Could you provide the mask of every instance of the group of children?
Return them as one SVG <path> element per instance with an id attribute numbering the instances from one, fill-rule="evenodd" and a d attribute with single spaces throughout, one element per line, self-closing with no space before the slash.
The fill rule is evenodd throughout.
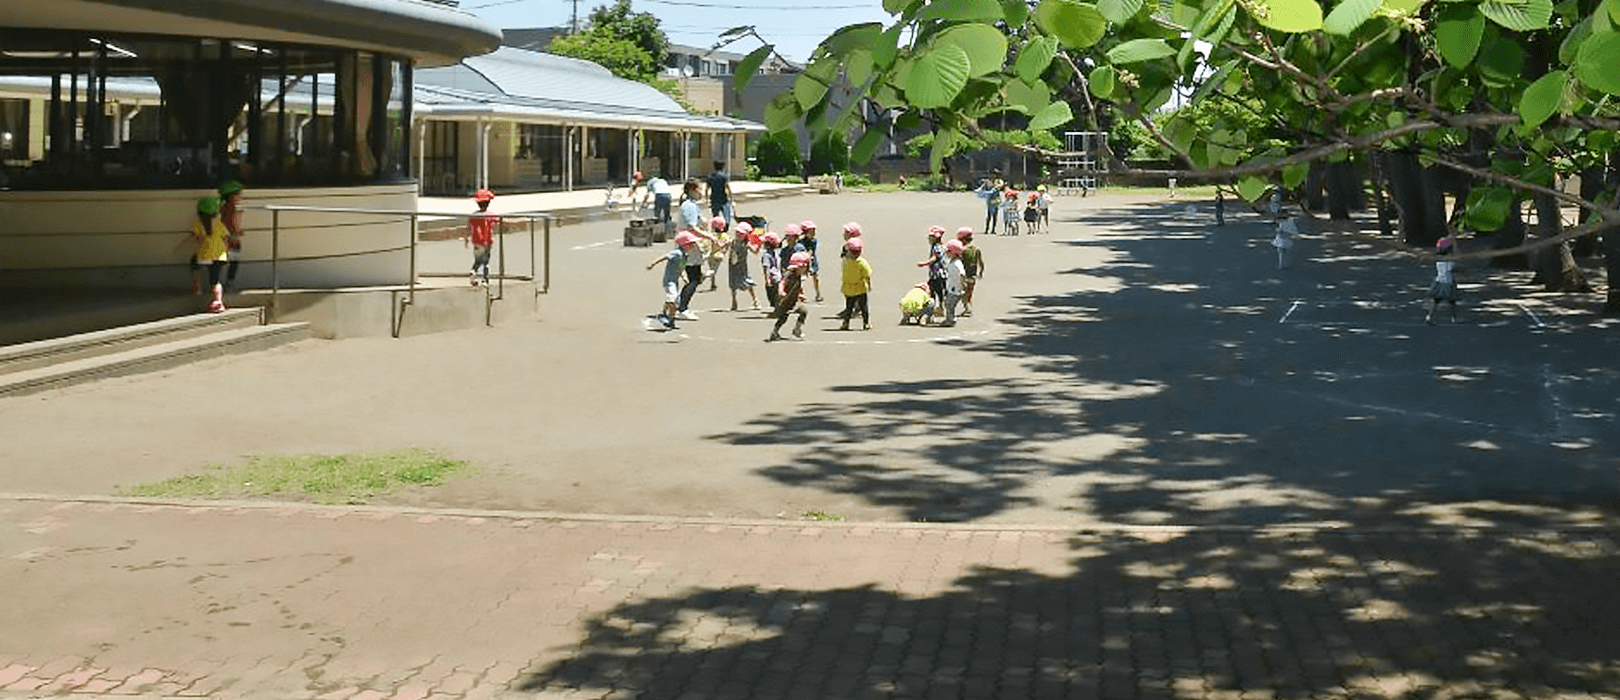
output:
<path id="1" fill-rule="evenodd" d="M 239 267 L 243 236 L 241 200 L 244 187 L 240 182 L 230 180 L 220 186 L 217 194 L 209 194 L 198 199 L 190 233 L 176 245 L 176 249 L 188 246 L 195 247 L 190 262 L 193 294 L 201 294 L 201 277 L 205 269 L 212 298 L 206 309 L 211 313 L 223 313 L 226 309 L 223 296 L 226 287 L 234 287 Z"/>
<path id="2" fill-rule="evenodd" d="M 1031 234 L 1039 233 L 1049 226 L 1051 199 L 1044 184 L 1039 185 L 1025 196 L 999 178 L 985 180 L 974 193 L 986 202 L 985 233 L 996 236 L 996 225 L 998 218 L 1002 221 L 1002 235 L 1019 235 L 1019 221 L 1021 217 Z M 1021 197 L 1024 204 L 1020 210 Z"/>
<path id="3" fill-rule="evenodd" d="M 793 319 L 792 337 L 802 339 L 810 300 L 822 301 L 816 223 L 808 220 L 785 225 L 781 233 L 764 229 L 761 219 L 741 220 L 732 228 L 722 216 L 715 216 L 705 227 L 683 229 L 674 236 L 674 248 L 648 263 L 647 270 L 663 264 L 664 305 L 655 317 L 665 330 L 677 329 L 676 321 L 697 319 L 688 306 L 705 276 L 705 260 L 726 260 L 732 311 L 738 310 L 738 292 L 748 292 L 754 310 L 761 309 L 750 269 L 750 258 L 758 256 L 769 316 L 776 320 L 767 342 L 781 340 L 784 326 Z M 963 317 L 972 315 L 973 290 L 984 269 L 984 255 L 973 243 L 971 227 L 960 228 L 954 239 L 942 242 L 946 229 L 935 225 L 928 230 L 928 257 L 917 265 L 927 268 L 927 280 L 907 292 L 900 301 L 901 324 L 932 324 L 938 314 L 945 314 L 940 326 L 955 326 L 959 306 Z M 873 269 L 866 254 L 862 226 L 856 222 L 845 223 L 840 253 L 841 279 L 839 289 L 846 301 L 839 315 L 841 330 L 850 330 L 858 317 L 863 331 L 871 328 L 870 294 L 873 288 Z"/>

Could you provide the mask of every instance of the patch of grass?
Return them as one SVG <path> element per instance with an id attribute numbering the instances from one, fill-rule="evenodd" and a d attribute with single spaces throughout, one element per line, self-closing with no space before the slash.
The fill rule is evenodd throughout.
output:
<path id="1" fill-rule="evenodd" d="M 409 487 L 439 485 L 450 475 L 470 471 L 469 463 L 448 458 L 431 451 L 414 448 L 382 452 L 338 455 L 249 455 L 246 464 L 237 466 L 211 465 L 203 472 L 121 490 L 120 495 L 146 497 L 218 498 L 249 497 L 273 497 L 329 503 L 361 504 L 372 497 Z"/>
<path id="2" fill-rule="evenodd" d="M 818 510 L 811 510 L 801 514 L 802 519 L 819 522 L 839 522 L 844 521 L 844 517 L 830 512 Z"/>

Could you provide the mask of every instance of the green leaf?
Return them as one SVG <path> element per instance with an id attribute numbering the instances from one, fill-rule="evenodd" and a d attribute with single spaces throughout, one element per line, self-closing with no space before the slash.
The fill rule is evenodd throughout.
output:
<path id="1" fill-rule="evenodd" d="M 1523 91 L 1518 104 L 1518 110 L 1526 130 L 1540 125 L 1556 112 L 1561 101 L 1567 77 L 1566 71 L 1559 70 L 1546 74 Z"/>
<path id="2" fill-rule="evenodd" d="M 1252 203 L 1257 201 L 1265 194 L 1271 185 L 1264 179 L 1257 176 L 1246 176 L 1239 179 L 1236 184 L 1237 193 L 1245 200 Z"/>
<path id="3" fill-rule="evenodd" d="M 1116 73 L 1114 68 L 1105 66 L 1093 70 L 1088 77 L 1089 86 L 1092 94 L 1101 99 L 1110 100 L 1115 90 L 1116 84 Z"/>
<path id="4" fill-rule="evenodd" d="M 1554 7 L 1550 0 L 1526 0 L 1522 2 L 1511 2 L 1499 0 L 1488 0 L 1480 3 L 1479 8 L 1484 15 L 1499 25 L 1515 31 L 1532 31 L 1548 28 Z"/>
<path id="5" fill-rule="evenodd" d="M 1025 0 L 1003 0 L 1002 4 L 1004 12 L 1004 18 L 1008 27 L 1015 29 L 1023 27 L 1029 18 L 1030 10 Z"/>
<path id="6" fill-rule="evenodd" d="M 1020 79 L 1031 82 L 1037 81 L 1050 65 L 1058 50 L 1058 40 L 1054 37 L 1042 37 L 1026 44 L 1020 53 L 1016 63 L 1016 72 Z"/>
<path id="7" fill-rule="evenodd" d="M 933 0 L 918 12 L 915 19 L 919 22 L 933 20 L 956 21 L 996 21 L 1004 18 L 1004 11 L 998 0 Z"/>
<path id="8" fill-rule="evenodd" d="M 1436 41 L 1441 55 L 1447 63 L 1458 69 L 1463 69 L 1472 63 L 1480 45 L 1485 26 L 1485 18 L 1473 8 L 1465 5 L 1451 5 L 1440 11 L 1435 27 Z"/>
<path id="9" fill-rule="evenodd" d="M 872 54 L 875 65 L 881 69 L 885 69 L 893 63 L 898 51 L 899 38 L 906 25 L 898 22 L 894 27 L 884 31 L 879 40 L 872 48 Z"/>
<path id="10" fill-rule="evenodd" d="M 969 55 L 958 45 L 951 43 L 935 45 L 931 50 L 917 56 L 904 85 L 906 96 L 911 103 L 922 108 L 935 108 L 948 106 L 966 84 L 971 66 Z"/>
<path id="11" fill-rule="evenodd" d="M 828 84 L 812 74 L 806 72 L 800 74 L 794 83 L 792 92 L 801 109 L 808 111 L 817 104 L 828 94 Z"/>
<path id="12" fill-rule="evenodd" d="M 1034 14 L 1037 27 L 1045 34 L 1057 37 L 1064 46 L 1079 49 L 1088 48 L 1100 40 L 1106 31 L 1107 21 L 1095 6 L 1070 0 L 1041 0 Z"/>
<path id="13" fill-rule="evenodd" d="M 1565 36 L 1560 45 L 1558 59 L 1562 63 L 1567 65 L 1575 63 L 1578 54 L 1578 50 L 1585 39 L 1593 33 L 1593 17 L 1587 17 L 1575 25 Z"/>
<path id="14" fill-rule="evenodd" d="M 1428 0 L 1385 0 L 1382 6 L 1385 10 L 1401 15 L 1411 15 L 1416 13 Z"/>
<path id="15" fill-rule="evenodd" d="M 1615 0 L 1607 0 L 1607 5 L 1609 21 L 1611 25 L 1620 25 L 1620 3 Z"/>
<path id="16" fill-rule="evenodd" d="M 737 64 L 734 80 L 735 89 L 740 93 L 745 91 L 748 82 L 774 50 L 774 45 L 765 45 L 753 51 Z"/>
<path id="17" fill-rule="evenodd" d="M 1228 11 L 1235 11 L 1235 0 L 1220 0 L 1215 6 L 1208 9 L 1199 15 L 1193 29 L 1193 37 L 1200 39 L 1208 39 L 1213 29 L 1219 25 Z"/>
<path id="18" fill-rule="evenodd" d="M 1288 33 L 1301 33 L 1319 30 L 1323 28 L 1323 17 L 1321 7 L 1313 0 L 1256 0 L 1245 7 L 1260 24 L 1269 28 Z"/>
<path id="19" fill-rule="evenodd" d="M 1283 185 L 1288 188 L 1293 188 L 1297 187 L 1304 182 L 1308 175 L 1310 168 L 1310 163 L 1298 163 L 1285 166 L 1282 170 Z"/>
<path id="20" fill-rule="evenodd" d="M 1514 204 L 1512 191 L 1504 186 L 1491 185 L 1476 187 L 1469 191 L 1464 211 L 1464 222 L 1468 227 L 1478 231 L 1487 232 L 1500 230 L 1506 222 L 1510 209 Z"/>
<path id="21" fill-rule="evenodd" d="M 969 77 L 977 77 L 1001 69 L 1005 63 L 1008 49 L 1006 37 L 1002 32 L 988 25 L 982 24 L 966 24 L 953 27 L 944 31 L 933 40 L 936 47 L 946 44 L 953 44 L 963 49 L 969 58 Z"/>
<path id="22" fill-rule="evenodd" d="M 1196 126 L 1189 119 L 1177 117 L 1171 119 L 1165 123 L 1161 130 L 1162 135 L 1171 143 L 1177 152 L 1182 153 L 1187 152 L 1197 135 Z"/>
<path id="23" fill-rule="evenodd" d="M 1576 75 L 1584 85 L 1611 95 L 1620 95 L 1620 31 L 1600 34 L 1594 34 L 1583 43 L 1577 57 L 1575 68 Z"/>
<path id="24" fill-rule="evenodd" d="M 879 23 L 872 22 L 849 25 L 840 28 L 821 43 L 832 54 L 843 54 L 856 49 L 872 49 L 881 39 L 883 32 L 883 26 Z"/>
<path id="25" fill-rule="evenodd" d="M 874 63 L 869 50 L 858 49 L 849 52 L 845 65 L 845 70 L 850 82 L 857 87 L 864 85 L 874 72 Z"/>
<path id="26" fill-rule="evenodd" d="M 1062 101 L 1054 102 L 1038 112 L 1030 121 L 1028 129 L 1032 131 L 1051 129 L 1069 124 L 1074 118 L 1069 104 Z"/>
<path id="27" fill-rule="evenodd" d="M 1495 87 L 1504 87 L 1513 84 L 1522 78 L 1526 56 L 1523 48 L 1509 36 L 1504 35 L 1484 46 L 1480 53 L 1477 67 L 1486 84 Z"/>
<path id="28" fill-rule="evenodd" d="M 1328 15 L 1324 23 L 1324 28 L 1328 33 L 1347 36 L 1351 34 L 1367 20 L 1373 16 L 1382 4 L 1382 0 L 1346 0 L 1335 7 Z"/>
<path id="29" fill-rule="evenodd" d="M 1027 83 L 1021 80 L 1014 79 L 1007 81 L 1003 89 L 1003 94 L 1006 102 L 1017 111 L 1029 115 L 1033 115 L 1048 104 L 1051 98 L 1049 86 L 1043 82 Z"/>
<path id="30" fill-rule="evenodd" d="M 773 133 L 792 128 L 793 125 L 803 113 L 797 101 L 790 92 L 783 92 L 767 104 L 764 114 L 764 121 L 769 131 Z"/>
<path id="31" fill-rule="evenodd" d="M 852 162 L 863 164 L 868 163 L 886 135 L 886 130 L 880 127 L 874 127 L 866 130 L 850 151 L 850 155 Z"/>
<path id="32" fill-rule="evenodd" d="M 1134 39 L 1114 47 L 1107 52 L 1107 57 L 1111 64 L 1119 65 L 1163 58 L 1176 55 L 1175 49 L 1162 39 Z"/>
<path id="33" fill-rule="evenodd" d="M 959 135 L 956 130 L 947 128 L 941 130 L 936 133 L 930 153 L 930 172 L 938 172 L 945 157 L 954 152 Z"/>
<path id="34" fill-rule="evenodd" d="M 883 0 L 882 5 L 884 10 L 890 14 L 896 15 L 900 14 L 922 0 Z"/>
<path id="35" fill-rule="evenodd" d="M 1143 0 L 1099 0 L 1097 6 L 1099 11 L 1107 20 L 1120 25 L 1126 24 L 1143 6 Z"/>

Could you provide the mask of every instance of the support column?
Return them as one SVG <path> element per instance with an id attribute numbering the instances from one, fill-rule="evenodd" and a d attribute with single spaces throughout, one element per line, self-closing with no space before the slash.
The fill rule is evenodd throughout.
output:
<path id="1" fill-rule="evenodd" d="M 416 137 L 416 178 L 418 182 L 418 196 L 425 194 L 425 183 L 426 179 L 425 164 L 426 149 L 425 145 L 428 128 L 427 120 L 421 120 L 416 123 L 415 133 Z"/>
<path id="2" fill-rule="evenodd" d="M 563 146 L 564 186 L 564 191 L 572 191 L 574 186 L 574 127 L 565 125 L 563 128 L 564 132 Z"/>
<path id="3" fill-rule="evenodd" d="M 690 141 L 689 132 L 681 131 L 679 134 L 681 145 L 681 178 L 683 183 L 690 178 L 690 155 L 689 151 Z"/>
<path id="4" fill-rule="evenodd" d="M 489 142 L 489 136 L 492 125 L 487 121 L 481 119 L 478 124 L 479 159 L 478 188 L 489 188 L 489 165 L 490 161 Z"/>

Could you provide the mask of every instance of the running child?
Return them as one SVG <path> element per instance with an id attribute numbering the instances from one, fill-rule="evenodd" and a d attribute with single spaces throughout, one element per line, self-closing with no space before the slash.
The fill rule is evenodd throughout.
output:
<path id="1" fill-rule="evenodd" d="M 1427 293 L 1432 303 L 1425 318 L 1427 324 L 1434 325 L 1432 318 L 1440 302 L 1444 301 L 1448 303 L 1451 323 L 1457 323 L 1457 304 L 1461 297 L 1455 281 L 1455 262 L 1445 259 L 1435 261 L 1436 275 Z M 1436 242 L 1436 254 L 1443 257 L 1450 255 L 1454 248 L 1454 240 L 1449 235 Z"/>
<path id="2" fill-rule="evenodd" d="M 646 269 L 650 270 L 662 262 L 665 266 L 662 281 L 664 292 L 663 308 L 656 318 L 668 330 L 676 330 L 675 320 L 679 314 L 679 309 L 683 294 L 681 286 L 681 277 L 683 270 L 687 269 L 687 261 L 701 255 L 696 234 L 688 230 L 682 230 L 675 235 L 674 248 L 650 262 Z"/>
<path id="3" fill-rule="evenodd" d="M 817 253 L 816 226 L 815 222 L 811 220 L 805 220 L 800 224 L 801 232 L 799 243 L 811 256 L 808 270 L 815 294 L 815 300 L 818 304 L 823 301 L 819 283 L 819 258 Z"/>
<path id="4" fill-rule="evenodd" d="M 749 275 L 748 261 L 751 250 L 750 238 L 754 235 L 753 226 L 747 222 L 738 222 L 735 233 L 728 247 L 728 284 L 731 294 L 730 311 L 738 311 L 737 292 L 746 290 L 750 297 L 753 310 L 759 310 L 759 305 L 754 282 Z"/>
<path id="5" fill-rule="evenodd" d="M 803 339 L 803 326 L 808 315 L 803 286 L 804 277 L 808 274 L 809 254 L 801 251 L 791 257 L 783 282 L 782 294 L 774 310 L 774 314 L 777 320 L 767 342 L 782 340 L 780 330 L 787 321 L 789 314 L 795 314 L 797 318 L 792 334 L 797 339 Z"/>
<path id="6" fill-rule="evenodd" d="M 778 303 L 780 288 L 783 278 L 782 266 L 780 256 L 781 236 L 773 231 L 767 231 L 760 236 L 762 271 L 768 306 L 774 311 Z"/>
<path id="7" fill-rule="evenodd" d="M 966 317 L 972 316 L 972 305 L 974 289 L 978 278 L 982 276 L 984 269 L 984 262 L 982 251 L 973 244 L 973 230 L 969 227 L 961 227 L 956 234 L 956 238 L 963 246 L 963 250 L 960 256 L 964 269 L 964 274 L 962 303 L 963 309 L 961 316 Z"/>
<path id="8" fill-rule="evenodd" d="M 469 218 L 467 236 L 463 237 L 464 247 L 470 244 L 474 253 L 474 259 L 469 276 L 470 282 L 474 287 L 482 284 L 487 286 L 489 282 L 489 268 L 496 230 L 500 227 L 501 221 L 500 217 L 489 213 L 487 209 L 495 196 L 493 192 L 485 187 L 475 191 L 474 200 L 479 210 Z"/>
<path id="9" fill-rule="evenodd" d="M 219 193 L 222 203 L 220 217 L 230 234 L 227 243 L 229 259 L 223 286 L 228 290 L 236 289 L 236 279 L 240 264 L 244 230 L 242 220 L 241 202 L 244 186 L 239 181 L 229 180 L 220 186 Z"/>
<path id="10" fill-rule="evenodd" d="M 206 267 L 213 299 L 206 309 L 211 313 L 220 313 L 226 310 L 223 299 L 222 273 L 228 259 L 228 247 L 229 231 L 219 217 L 221 202 L 217 195 L 207 195 L 197 201 L 195 218 L 192 224 L 191 231 L 176 247 L 192 244 L 196 247 L 192 260 L 194 292 L 197 288 L 198 282 L 195 276 L 200 269 Z"/>
<path id="11" fill-rule="evenodd" d="M 845 252 L 842 273 L 841 290 L 846 299 L 840 330 L 849 330 L 850 323 L 856 311 L 860 313 L 863 324 L 862 330 L 870 330 L 869 296 L 872 286 L 872 269 L 868 261 L 862 255 L 864 244 L 862 239 L 857 237 L 847 240 L 844 245 Z"/>

